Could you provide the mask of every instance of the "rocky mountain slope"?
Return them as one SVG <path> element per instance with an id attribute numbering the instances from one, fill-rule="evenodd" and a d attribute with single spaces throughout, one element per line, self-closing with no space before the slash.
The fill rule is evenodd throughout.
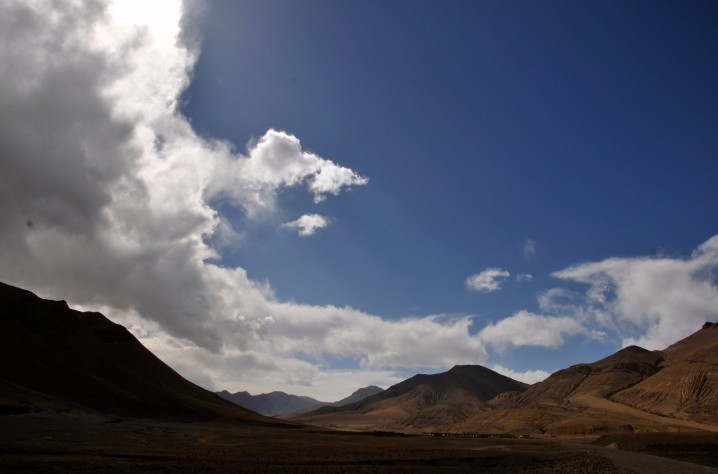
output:
<path id="1" fill-rule="evenodd" d="M 490 402 L 496 409 L 489 412 L 478 412 L 465 420 L 450 426 L 451 430 L 493 432 L 579 434 L 624 431 L 671 431 L 718 430 L 718 324 L 707 323 L 699 331 L 662 351 L 649 351 L 636 346 L 627 347 L 597 362 L 576 365 L 556 372 L 545 380 L 532 386 L 521 394 L 498 397 Z"/>
<path id="2" fill-rule="evenodd" d="M 706 323 L 701 330 L 662 351 L 662 358 L 658 371 L 631 387 L 612 394 L 611 399 L 629 406 L 653 413 L 676 418 L 693 420 L 718 425 L 718 324 Z"/>
<path id="3" fill-rule="evenodd" d="M 534 385 L 512 401 L 517 406 L 544 405 L 553 405 L 564 406 L 574 398 L 584 395 L 595 395 L 601 397 L 607 397 L 621 390 L 632 386 L 659 371 L 659 365 L 663 359 L 661 351 L 649 351 L 636 346 L 631 346 L 620 350 L 612 355 L 593 363 L 578 364 L 556 372 L 543 381 Z"/>

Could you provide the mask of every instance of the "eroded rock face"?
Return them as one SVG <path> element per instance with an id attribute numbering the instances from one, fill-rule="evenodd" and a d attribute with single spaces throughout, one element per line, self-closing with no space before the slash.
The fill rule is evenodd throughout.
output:
<path id="1" fill-rule="evenodd" d="M 560 406 L 565 405 L 568 399 L 582 395 L 593 395 L 601 397 L 606 397 L 636 384 L 659 371 L 663 356 L 662 351 L 651 351 L 635 346 L 629 346 L 610 356 L 593 363 L 575 365 L 556 372 L 545 380 L 531 387 L 517 398 L 517 406 L 528 406 L 542 404 Z"/>
<path id="2" fill-rule="evenodd" d="M 616 401 L 639 409 L 672 417 L 690 419 L 705 423 L 718 424 L 718 324 L 706 323 L 701 330 L 663 350 L 665 359 L 662 363 L 659 371 L 634 386 L 615 394 L 611 398 Z"/>
<path id="3" fill-rule="evenodd" d="M 532 386 L 523 393 L 511 395 L 505 394 L 492 401 L 494 411 L 478 413 L 453 428 L 457 431 L 467 431 L 525 433 L 540 435 L 546 430 L 556 434 L 604 433 L 626 431 L 648 432 L 702 429 L 693 421 L 718 426 L 718 324 L 704 324 L 703 329 L 661 351 L 649 351 L 636 346 L 627 347 L 597 362 L 576 365 L 556 372 L 545 380 Z"/>

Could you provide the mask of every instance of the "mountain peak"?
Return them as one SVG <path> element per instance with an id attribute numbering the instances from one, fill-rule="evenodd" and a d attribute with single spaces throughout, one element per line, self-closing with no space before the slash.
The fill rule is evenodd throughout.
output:
<path id="1" fill-rule="evenodd" d="M 374 395 L 365 398 L 360 401 L 335 407 L 324 407 L 305 414 L 298 418 L 313 423 L 323 423 L 334 424 L 337 419 L 365 416 L 385 418 L 385 423 L 397 422 L 404 428 L 409 427 L 413 429 L 432 429 L 464 419 L 472 413 L 488 408 L 490 400 L 503 392 L 523 392 L 528 386 L 480 365 L 458 365 L 446 372 L 435 374 L 418 374 Z"/>
<path id="2" fill-rule="evenodd" d="M 375 395 L 384 391 L 383 389 L 374 385 L 369 386 L 365 387 L 355 390 L 352 394 L 347 397 L 343 399 L 333 403 L 334 406 L 340 406 L 344 405 L 358 402 L 368 397 Z"/>

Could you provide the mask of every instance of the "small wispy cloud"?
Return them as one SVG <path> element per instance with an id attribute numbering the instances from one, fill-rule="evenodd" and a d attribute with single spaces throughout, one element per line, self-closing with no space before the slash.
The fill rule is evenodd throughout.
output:
<path id="1" fill-rule="evenodd" d="M 520 274 L 516 275 L 516 281 L 519 282 L 529 282 L 533 280 L 534 276 L 531 274 Z"/>
<path id="2" fill-rule="evenodd" d="M 488 268 L 481 272 L 468 277 L 465 283 L 469 290 L 479 292 L 493 292 L 501 289 L 501 285 L 506 278 L 510 277 L 510 273 L 503 269 L 495 267 L 491 268 Z"/>
<path id="3" fill-rule="evenodd" d="M 534 257 L 536 254 L 536 243 L 533 239 L 526 238 L 523 244 L 522 250 L 525 257 Z"/>
<path id="4" fill-rule="evenodd" d="M 294 221 L 282 224 L 282 226 L 287 228 L 296 229 L 300 236 L 310 236 L 315 234 L 320 229 L 328 226 L 330 220 L 320 214 L 306 214 Z"/>

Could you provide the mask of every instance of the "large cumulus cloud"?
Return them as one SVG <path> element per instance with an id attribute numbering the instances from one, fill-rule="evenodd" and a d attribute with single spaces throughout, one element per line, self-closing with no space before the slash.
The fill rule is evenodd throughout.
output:
<path id="1" fill-rule="evenodd" d="M 219 201 L 242 211 L 243 219 L 261 219 L 277 211 L 277 193 L 283 188 L 302 185 L 317 202 L 369 181 L 358 173 L 303 149 L 299 139 L 283 131 L 269 130 L 241 153 L 231 143 L 199 137 L 176 107 L 181 91 L 187 86 L 198 52 L 196 40 L 179 28 L 192 6 L 171 2 L 128 8 L 128 3 L 107 4 L 90 0 L 10 1 L 0 3 L 0 64 L 7 66 L 0 69 L 0 201 L 0 280 L 32 289 L 45 297 L 70 299 L 70 303 L 103 310 L 128 325 L 148 345 L 206 386 L 232 383 L 232 374 L 265 372 L 265 378 L 306 385 L 328 376 L 321 358 L 328 356 L 353 359 L 363 366 L 366 383 L 393 381 L 381 367 L 445 365 L 461 361 L 482 362 L 487 356 L 479 339 L 470 335 L 468 319 L 432 317 L 390 321 L 349 308 L 320 307 L 277 301 L 269 284 L 251 280 L 243 269 L 221 266 L 221 249 L 244 237 L 240 222 L 228 223 L 213 205 Z"/>

